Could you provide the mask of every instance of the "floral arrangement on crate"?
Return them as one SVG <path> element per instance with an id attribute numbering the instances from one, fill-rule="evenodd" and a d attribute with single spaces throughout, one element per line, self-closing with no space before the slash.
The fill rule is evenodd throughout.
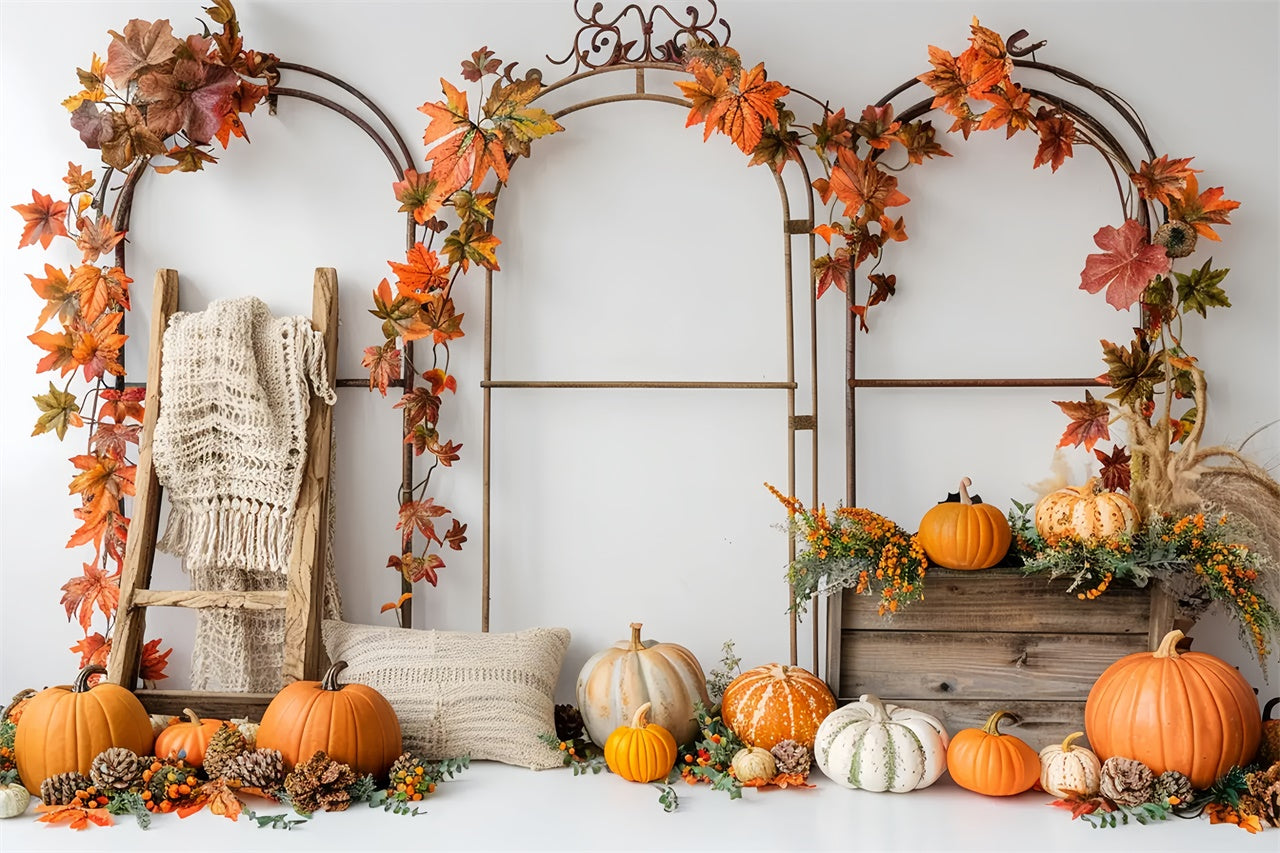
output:
<path id="1" fill-rule="evenodd" d="M 81 665 L 106 662 L 119 597 L 119 582 L 129 525 L 123 499 L 133 496 L 135 467 L 130 446 L 139 444 L 145 389 L 124 385 L 125 317 L 131 303 L 124 259 L 130 204 L 138 183 L 148 173 L 194 172 L 216 162 L 212 141 L 226 148 L 232 137 L 248 139 L 240 116 L 252 113 L 269 89 L 253 80 L 273 77 L 276 57 L 245 49 L 234 7 L 228 0 L 216 0 L 205 11 L 214 26 L 179 40 L 167 20 L 130 20 L 121 33 L 112 31 L 105 61 L 94 53 L 87 68 L 76 69 L 80 89 L 62 102 L 83 145 L 101 155 L 101 173 L 69 162 L 62 193 L 45 194 L 33 189 L 31 202 L 12 206 L 25 220 L 18 248 L 37 245 L 56 254 L 56 263 L 45 262 L 42 275 L 27 274 L 31 287 L 44 303 L 29 340 L 46 353 L 35 366 L 38 373 L 57 373 L 47 392 L 33 398 L 40 411 L 32 435 L 53 433 L 62 441 L 71 429 L 87 428 L 85 452 L 69 459 L 76 470 L 69 490 L 82 504 L 74 511 L 77 524 L 65 547 L 95 549 L 78 574 L 62 586 L 66 617 L 78 620 L 85 637 L 71 649 L 81 655 Z M 147 681 L 163 680 L 169 651 L 155 638 L 145 645 L 140 676 Z M 102 628 L 95 630 L 95 611 L 102 613 Z"/>

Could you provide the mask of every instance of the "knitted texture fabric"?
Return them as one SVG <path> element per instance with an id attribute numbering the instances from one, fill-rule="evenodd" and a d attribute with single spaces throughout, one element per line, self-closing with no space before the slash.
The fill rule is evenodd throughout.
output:
<path id="1" fill-rule="evenodd" d="M 182 556 L 195 590 L 285 590 L 294 510 L 307 458 L 306 429 L 312 391 L 332 405 L 336 396 L 327 379 L 323 340 L 305 317 L 273 318 L 262 301 L 250 297 L 213 302 L 205 312 L 174 315 L 163 340 L 161 408 L 153 440 L 153 464 L 172 504 L 167 529 L 157 548 Z M 273 693 L 283 686 L 284 610 L 200 609 L 192 655 L 191 689 Z M 323 613 L 332 618 L 341 614 L 333 566 L 333 463 L 337 455 L 331 451 Z"/>
<path id="2" fill-rule="evenodd" d="M 386 697 L 400 719 L 404 748 L 430 761 L 467 756 L 535 769 L 547 769 L 563 765 L 561 755 L 538 738 L 555 731 L 554 693 L 571 635 L 565 628 L 537 628 L 511 633 L 480 633 L 401 629 L 359 625 L 327 620 L 323 623 L 324 642 L 330 659 L 347 661 L 344 679 L 368 685 Z"/>
<path id="3" fill-rule="evenodd" d="M 323 339 L 304 316 L 274 318 L 261 299 L 246 297 L 215 301 L 203 312 L 174 314 L 164 335 L 161 374 L 161 406 L 152 445 L 154 467 L 171 503 L 167 528 L 157 548 L 185 557 L 193 567 L 234 566 L 252 570 L 284 571 L 291 545 L 294 509 L 306 462 L 306 428 L 312 388 L 329 405 L 337 398 L 327 379 Z"/>

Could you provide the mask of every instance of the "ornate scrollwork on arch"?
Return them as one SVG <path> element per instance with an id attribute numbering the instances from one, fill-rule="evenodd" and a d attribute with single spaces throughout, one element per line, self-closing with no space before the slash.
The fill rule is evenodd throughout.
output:
<path id="1" fill-rule="evenodd" d="M 589 16 L 584 14 L 576 0 L 573 12 L 582 25 L 575 35 L 573 46 L 564 58 L 556 61 L 549 53 L 546 58 L 555 65 L 565 65 L 575 62 L 571 73 L 617 65 L 652 62 L 678 63 L 684 41 L 693 38 L 715 45 L 725 46 L 729 42 L 731 30 L 725 19 L 718 16 L 716 0 L 707 0 L 708 11 L 704 19 L 702 8 L 692 2 L 683 9 L 688 20 L 682 21 L 663 5 L 654 5 L 646 9 L 635 3 L 629 4 L 611 18 L 604 18 L 604 3 L 593 3 Z M 671 34 L 660 41 L 655 32 L 671 27 Z M 631 28 L 638 25 L 639 33 L 633 38 Z M 719 26 L 724 32 L 719 36 L 713 28 Z"/>

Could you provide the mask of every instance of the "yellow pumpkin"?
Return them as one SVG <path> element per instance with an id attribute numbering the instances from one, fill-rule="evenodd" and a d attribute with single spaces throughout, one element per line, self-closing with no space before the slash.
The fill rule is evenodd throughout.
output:
<path id="1" fill-rule="evenodd" d="M 19 774 L 29 791 L 38 795 L 41 782 L 49 776 L 74 771 L 88 776 L 94 757 L 110 747 L 125 747 L 141 755 L 150 753 L 153 743 L 153 733 L 148 713 L 134 694 L 120 685 L 103 681 L 90 688 L 87 681 L 93 674 L 105 674 L 106 670 L 97 664 L 83 667 L 72 686 L 54 686 L 41 691 L 27 704 L 17 725 L 14 747 Z"/>
<path id="2" fill-rule="evenodd" d="M 710 709 L 711 702 L 707 693 L 704 672 L 693 653 L 681 645 L 641 639 L 641 623 L 631 623 L 631 639 L 618 642 L 588 659 L 580 671 L 576 686 L 577 703 L 587 732 L 594 743 L 601 744 L 614 730 L 628 722 L 643 703 L 651 704 L 649 718 L 669 731 L 679 744 L 685 744 L 694 740 L 698 733 L 694 710 L 696 700 Z"/>
<path id="3" fill-rule="evenodd" d="M 609 735 L 604 746 L 604 757 L 610 770 L 629 781 L 648 782 L 665 779 L 673 768 L 676 758 L 676 743 L 671 733 L 661 726 L 647 721 L 650 704 L 646 702 L 637 709 L 629 726 L 620 726 Z"/>
<path id="4" fill-rule="evenodd" d="M 1037 532 L 1050 545 L 1064 538 L 1075 538 L 1084 541 L 1110 541 L 1135 531 L 1141 519 L 1136 505 L 1125 495 L 1105 490 L 1099 478 L 1092 478 L 1084 486 L 1070 486 L 1051 492 L 1036 504 L 1034 521 Z"/>
<path id="5" fill-rule="evenodd" d="M 974 570 L 990 568 L 1002 560 L 1008 551 L 1011 541 L 1010 527 L 1003 513 L 992 505 L 981 503 L 980 498 L 971 498 L 967 488 L 973 484 L 969 477 L 960 480 L 958 500 L 949 500 L 938 504 L 928 510 L 920 522 L 919 539 L 930 561 L 944 568 Z"/>

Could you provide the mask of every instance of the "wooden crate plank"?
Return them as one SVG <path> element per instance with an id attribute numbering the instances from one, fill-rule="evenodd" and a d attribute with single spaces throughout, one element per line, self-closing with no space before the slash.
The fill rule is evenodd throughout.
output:
<path id="1" fill-rule="evenodd" d="M 887 621 L 876 614 L 878 597 L 844 594 L 842 604 L 842 626 L 891 631 L 978 631 L 1098 633 L 1147 635 L 1152 615 L 1152 590 L 1118 585 L 1092 601 L 1081 601 L 1065 591 L 1069 583 L 1064 579 L 1053 581 L 1040 577 L 1024 577 L 1017 569 L 996 569 L 979 572 L 965 572 L 931 569 L 925 581 L 925 598 L 906 607 Z"/>
<path id="2" fill-rule="evenodd" d="M 170 317 L 177 312 L 179 304 L 179 274 L 173 269 L 160 269 L 156 272 L 151 309 L 144 420 L 139 443 L 135 497 L 122 570 L 117 620 L 112 635 L 112 650 L 108 662 L 108 680 L 133 690 L 137 682 L 144 639 L 145 609 L 134 605 L 137 591 L 149 587 L 158 532 L 162 491 L 151 460 L 153 435 L 159 412 L 162 342 Z"/>
<path id="3" fill-rule="evenodd" d="M 194 608 L 231 608 L 251 610 L 262 610 L 283 609 L 286 605 L 287 596 L 285 590 L 245 591 L 196 590 L 161 590 L 139 589 L 134 594 L 134 605 L 138 607 L 168 606 Z"/>
<path id="4" fill-rule="evenodd" d="M 887 701 L 928 713 L 938 718 L 951 736 L 965 728 L 981 728 L 992 713 L 1001 710 L 1013 711 L 1020 719 L 1016 725 L 1006 719 L 1000 723 L 1000 733 L 1016 735 L 1037 750 L 1052 743 L 1059 743 L 1069 734 L 1084 730 L 1084 702 L 1015 700 L 1005 701 L 977 700 L 937 700 L 882 697 Z"/>
<path id="5" fill-rule="evenodd" d="M 1015 634 L 992 632 L 958 633 L 845 630 L 842 642 L 840 695 L 855 698 L 862 693 L 918 699 L 937 698 L 998 700 L 1002 697 L 1041 700 L 1083 700 L 1089 688 L 1105 668 L 1124 654 L 1146 650 L 1147 635 L 1056 634 L 1042 633 Z"/>
<path id="6" fill-rule="evenodd" d="M 233 717 L 247 717 L 252 720 L 260 720 L 263 712 L 275 694 L 265 693 L 238 693 L 165 690 L 137 690 L 135 694 L 150 714 L 181 715 L 185 708 L 190 708 L 203 718 L 218 719 L 229 719 Z"/>

